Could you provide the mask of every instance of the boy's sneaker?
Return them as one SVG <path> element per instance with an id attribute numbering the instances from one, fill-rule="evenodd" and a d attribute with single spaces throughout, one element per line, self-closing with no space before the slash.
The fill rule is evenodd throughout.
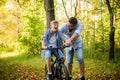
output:
<path id="1" fill-rule="evenodd" d="M 79 79 L 81 80 L 85 80 L 85 77 L 83 76 Z"/>
<path id="2" fill-rule="evenodd" d="M 47 74 L 47 80 L 52 80 L 52 74 Z"/>

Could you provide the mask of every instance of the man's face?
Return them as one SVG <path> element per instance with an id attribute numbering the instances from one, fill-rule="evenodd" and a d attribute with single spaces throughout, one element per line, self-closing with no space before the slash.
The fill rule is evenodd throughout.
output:
<path id="1" fill-rule="evenodd" d="M 53 23 L 51 26 L 51 30 L 54 32 L 56 32 L 58 29 L 58 24 L 57 23 Z"/>
<path id="2" fill-rule="evenodd" d="M 75 24 L 69 23 L 68 22 L 68 26 L 69 30 L 71 30 L 75 28 L 77 26 Z"/>

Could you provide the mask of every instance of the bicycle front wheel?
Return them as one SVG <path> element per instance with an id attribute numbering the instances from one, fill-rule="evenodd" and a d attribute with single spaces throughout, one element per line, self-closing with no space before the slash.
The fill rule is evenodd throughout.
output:
<path id="1" fill-rule="evenodd" d="M 60 67 L 58 75 L 59 73 L 59 79 L 57 80 L 69 80 L 69 74 L 67 69 L 65 65 L 64 64 L 60 64 Z"/>
<path id="2" fill-rule="evenodd" d="M 52 62 L 51 66 L 52 74 L 52 78 L 54 78 L 54 72 L 55 72 L 54 68 L 54 64 Z M 47 80 L 48 75 L 46 74 L 48 74 L 47 65 L 46 63 L 45 68 L 45 80 Z"/>
<path id="3" fill-rule="evenodd" d="M 47 80 L 47 76 L 48 70 L 47 69 L 47 65 L 45 65 L 45 80 Z"/>

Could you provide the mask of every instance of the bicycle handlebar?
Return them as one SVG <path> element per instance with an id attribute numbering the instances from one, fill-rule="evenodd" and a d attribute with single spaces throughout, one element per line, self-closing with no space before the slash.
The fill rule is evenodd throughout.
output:
<path id="1" fill-rule="evenodd" d="M 58 48 L 54 48 L 51 46 L 47 47 L 48 50 L 54 50 L 63 49 L 67 47 L 69 47 L 64 45 L 63 46 Z M 42 50 L 46 50 L 44 49 L 42 48 Z"/>

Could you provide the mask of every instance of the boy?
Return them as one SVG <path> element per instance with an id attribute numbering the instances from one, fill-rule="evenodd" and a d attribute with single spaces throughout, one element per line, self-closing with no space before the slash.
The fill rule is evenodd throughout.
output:
<path id="1" fill-rule="evenodd" d="M 67 39 L 58 29 L 58 21 L 54 20 L 52 21 L 51 21 L 50 25 L 50 29 L 47 30 L 44 35 L 42 41 L 42 48 L 46 51 L 44 52 L 45 54 L 46 62 L 48 71 L 47 80 L 52 80 L 52 76 L 51 65 L 51 56 L 52 58 L 51 51 L 46 49 L 48 48 L 46 47 L 52 46 L 52 48 L 58 48 L 62 46 L 62 41 L 65 41 Z M 64 56 L 61 50 L 58 50 L 59 56 L 61 58 L 65 57 Z M 54 52 L 54 54 L 58 51 L 56 50 L 52 51 Z M 68 43 L 64 45 L 68 46 L 70 44 Z"/>

